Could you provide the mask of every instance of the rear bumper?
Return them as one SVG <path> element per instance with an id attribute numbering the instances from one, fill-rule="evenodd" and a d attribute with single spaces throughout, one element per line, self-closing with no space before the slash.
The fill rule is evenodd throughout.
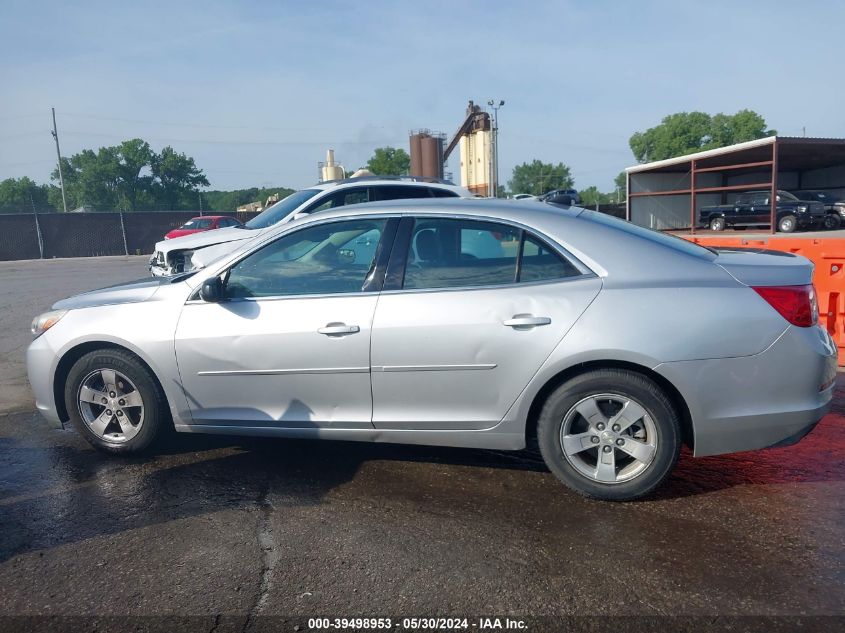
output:
<path id="1" fill-rule="evenodd" d="M 759 354 L 746 357 L 665 363 L 655 369 L 679 389 L 689 407 L 692 420 L 695 456 L 704 456 L 787 445 L 796 442 L 812 430 L 828 411 L 832 400 L 837 367 L 837 349 L 827 331 L 820 327 L 800 328 L 790 326 L 769 348 Z"/>

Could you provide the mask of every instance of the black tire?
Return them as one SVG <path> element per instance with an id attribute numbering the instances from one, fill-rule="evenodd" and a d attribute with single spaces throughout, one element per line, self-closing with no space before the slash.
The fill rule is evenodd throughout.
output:
<path id="1" fill-rule="evenodd" d="M 709 226 L 711 230 L 716 231 L 723 231 L 726 227 L 726 223 L 725 218 L 721 217 L 715 217 L 710 219 Z"/>
<path id="2" fill-rule="evenodd" d="M 822 225 L 824 229 L 829 230 L 835 230 L 841 227 L 841 221 L 839 216 L 835 213 L 829 213 L 825 215 Z"/>
<path id="3" fill-rule="evenodd" d="M 106 453 L 127 455 L 140 453 L 151 447 L 156 441 L 164 438 L 173 427 L 166 398 L 159 384 L 150 370 L 138 357 L 127 351 L 108 348 L 87 353 L 75 362 L 68 374 L 64 390 L 65 405 L 69 416 L 75 427 L 92 446 Z M 101 370 L 115 370 L 128 378 L 139 394 L 143 404 L 143 419 L 137 432 L 132 438 L 119 443 L 107 440 L 97 435 L 84 420 L 78 397 L 83 381 L 89 376 Z"/>
<path id="4" fill-rule="evenodd" d="M 628 501 L 647 495 L 664 482 L 675 466 L 681 450 L 681 434 L 679 417 L 673 405 L 659 386 L 644 375 L 632 371 L 616 369 L 599 369 L 582 374 L 564 383 L 548 396 L 539 416 L 537 431 L 537 440 L 541 454 L 546 464 L 562 483 L 586 497 L 611 501 Z M 613 483 L 604 483 L 588 477 L 578 471 L 564 454 L 561 441 L 561 429 L 568 413 L 583 400 L 598 394 L 613 394 L 639 403 L 653 422 L 656 438 L 653 458 L 643 471 L 630 480 Z"/>
<path id="5" fill-rule="evenodd" d="M 786 215 L 778 220 L 778 231 L 785 233 L 791 233 L 795 231 L 797 227 L 797 221 L 794 215 Z"/>

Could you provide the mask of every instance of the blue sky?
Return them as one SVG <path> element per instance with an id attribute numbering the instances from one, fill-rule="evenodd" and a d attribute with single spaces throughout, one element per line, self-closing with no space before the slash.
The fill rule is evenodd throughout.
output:
<path id="1" fill-rule="evenodd" d="M 428 128 L 452 134 L 461 121 L 468 98 L 484 104 L 490 97 L 507 101 L 500 111 L 500 173 L 505 182 L 516 164 L 535 159 L 569 164 L 580 189 L 593 184 L 610 191 L 615 174 L 634 162 L 626 141 L 632 132 L 656 125 L 665 114 L 685 110 L 732 113 L 741 108 L 755 109 L 783 135 L 845 136 L 845 83 L 842 79 L 845 2 L 704 2 L 503 1 L 227 2 L 53 2 L 3 0 L 0 26 L 0 178 L 26 176 L 45 182 L 55 164 L 49 107 L 56 107 L 63 155 L 140 136 L 158 149 L 168 144 L 194 157 L 216 189 L 269 185 L 304 187 L 317 180 L 317 163 L 331 146 L 346 167 L 363 165 L 376 147 L 389 144 L 407 149 L 409 129 Z M 449 164 L 458 177 L 457 151 Z"/>

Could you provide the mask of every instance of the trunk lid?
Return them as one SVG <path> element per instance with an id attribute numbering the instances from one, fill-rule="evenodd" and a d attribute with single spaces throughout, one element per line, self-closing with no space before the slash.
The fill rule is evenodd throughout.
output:
<path id="1" fill-rule="evenodd" d="M 715 262 L 739 282 L 748 286 L 795 286 L 811 284 L 814 265 L 809 259 L 795 254 L 761 248 L 717 248 L 712 249 L 719 253 Z"/>

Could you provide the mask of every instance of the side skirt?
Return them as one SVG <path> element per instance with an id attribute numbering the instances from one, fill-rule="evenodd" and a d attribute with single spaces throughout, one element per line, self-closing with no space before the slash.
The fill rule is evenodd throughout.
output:
<path id="1" fill-rule="evenodd" d="M 491 430 L 468 431 L 422 430 L 348 429 L 313 428 L 279 428 L 206 425 L 178 425 L 174 426 L 177 432 L 248 436 L 374 442 L 504 450 L 520 450 L 525 448 L 525 439 L 522 433 L 504 433 Z"/>

